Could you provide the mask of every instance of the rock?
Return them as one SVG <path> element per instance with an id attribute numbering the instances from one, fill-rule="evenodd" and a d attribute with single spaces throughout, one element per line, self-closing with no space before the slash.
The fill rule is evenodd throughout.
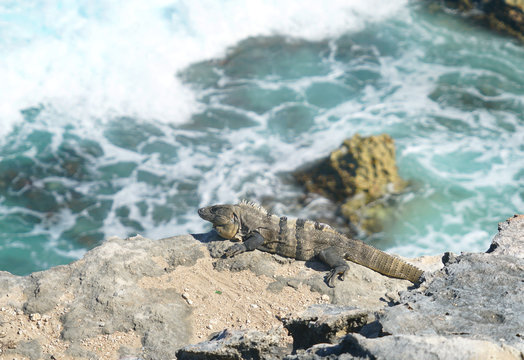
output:
<path id="1" fill-rule="evenodd" d="M 208 247 L 212 247 L 211 254 L 218 258 L 213 266 L 217 271 L 240 271 L 249 270 L 258 275 L 265 275 L 276 279 L 269 287 L 272 291 L 279 292 L 285 287 L 289 286 L 296 289 L 302 284 L 307 285 L 311 290 L 327 296 L 334 304 L 352 306 L 357 305 L 364 310 L 376 311 L 387 305 L 389 301 L 388 293 L 395 293 L 406 290 L 412 283 L 406 280 L 401 280 L 388 277 L 355 263 L 347 262 L 350 268 L 345 281 L 337 281 L 335 288 L 329 288 L 324 281 L 329 269 L 326 265 L 318 261 L 308 261 L 304 265 L 317 271 L 304 275 L 298 274 L 293 277 L 275 276 L 277 269 L 281 267 L 282 263 L 287 263 L 291 260 L 261 251 L 248 252 L 237 255 L 231 258 L 220 258 L 225 250 L 234 243 L 230 241 L 220 240 L 217 234 L 213 232 L 205 238 L 209 241 Z M 418 264 L 419 268 L 426 269 L 434 263 L 436 258 L 431 262 Z"/>
<path id="2" fill-rule="evenodd" d="M 29 341 L 23 341 L 17 344 L 16 347 L 9 351 L 9 350 L 4 353 L 9 354 L 13 353 L 23 355 L 23 356 L 32 360 L 37 360 L 42 359 L 42 353 L 40 343 L 36 340 L 31 340 Z"/>
<path id="3" fill-rule="evenodd" d="M 12 346 L 14 355 L 22 337 L 32 338 L 44 344 L 43 333 L 68 347 L 66 353 L 56 353 L 51 355 L 93 358 L 102 356 L 86 344 L 103 342 L 106 336 L 111 343 L 119 340 L 111 336 L 129 337 L 130 341 L 121 343 L 119 353 L 146 359 L 169 358 L 178 349 L 194 341 L 195 331 L 191 325 L 203 308 L 194 313 L 200 304 L 237 299 L 235 286 L 247 286 L 233 283 L 226 294 L 221 286 L 195 286 L 202 281 L 213 281 L 213 266 L 223 272 L 248 272 L 242 278 L 267 277 L 267 285 L 274 281 L 276 293 L 314 291 L 319 295 L 307 295 L 320 301 L 331 301 L 341 305 L 362 306 L 363 311 L 378 311 L 389 303 L 387 294 L 407 290 L 409 282 L 386 277 L 357 264 L 351 264 L 346 280 L 338 283 L 335 289 L 328 288 L 324 280 L 329 268 L 317 261 L 301 262 L 258 251 L 241 254 L 230 259 L 211 258 L 203 244 L 216 243 L 216 247 L 225 242 L 217 238 L 214 232 L 192 236 L 181 236 L 155 241 L 140 236 L 128 239 L 110 238 L 102 245 L 90 251 L 79 261 L 22 277 L 14 276 L 8 273 L 0 273 L 0 308 L 4 309 L 0 313 L 0 333 L 6 333 L 0 340 L 0 347 Z M 249 311 L 263 314 L 263 322 L 272 319 L 278 324 L 276 316 L 285 315 L 293 308 L 306 309 L 300 297 L 298 302 L 287 304 L 285 298 L 279 306 L 261 298 L 262 289 L 255 289 L 246 294 L 251 299 L 245 304 Z M 205 260 L 197 272 L 186 272 L 191 280 L 175 291 L 173 283 L 182 281 L 179 274 L 171 278 L 181 267 L 191 269 L 201 260 Z M 219 315 L 235 323 L 241 313 Z M 4 324 L 21 323 L 20 336 L 16 333 L 18 329 Z M 202 327 L 209 330 L 210 320 L 204 320 Z M 250 318 L 242 318 L 242 324 L 253 324 Z M 42 347 L 43 357 L 47 356 L 48 348 Z M 222 329 L 213 322 L 213 329 Z M 281 272 L 286 267 L 293 270 Z M 220 314 L 212 314 L 213 319 Z"/>
<path id="4" fill-rule="evenodd" d="M 494 238 L 487 252 L 494 254 L 509 255 L 521 258 L 524 258 L 524 215 L 515 215 L 515 216 L 498 225 L 498 233 Z"/>
<path id="5" fill-rule="evenodd" d="M 300 315 L 283 319 L 284 326 L 293 338 L 293 350 L 301 349 L 305 349 L 319 343 L 333 343 L 338 338 L 346 334 L 360 331 L 363 326 L 367 324 L 370 318 L 370 314 L 354 307 L 344 307 L 332 305 L 313 305 Z"/>
<path id="6" fill-rule="evenodd" d="M 74 358 L 79 358 L 96 359 L 97 355 L 91 351 L 88 350 L 83 347 L 82 347 L 80 343 L 72 343 L 69 347 L 66 352 L 66 354 Z"/>
<path id="7" fill-rule="evenodd" d="M 294 175 L 298 182 L 304 185 L 306 191 L 320 194 L 342 204 L 341 209 L 343 216 L 356 226 L 360 225 L 362 229 L 370 233 L 376 232 L 381 230 L 380 222 L 388 218 L 389 207 L 386 201 L 371 203 L 387 195 L 401 192 L 407 184 L 400 178 L 396 164 L 394 140 L 387 134 L 365 137 L 355 134 L 352 138 L 344 141 L 340 148 L 336 149 L 326 158 L 306 167 L 295 171 Z"/>
<path id="8" fill-rule="evenodd" d="M 281 340 L 280 334 L 276 331 L 270 331 L 266 333 L 252 330 L 245 330 L 233 331 L 225 329 L 207 341 L 197 344 L 187 346 L 181 349 L 176 354 L 178 360 L 192 360 L 196 359 L 217 360 L 229 359 L 234 360 L 251 359 L 255 360 L 260 359 L 279 359 L 288 351 L 278 345 Z"/>
<path id="9" fill-rule="evenodd" d="M 520 0 L 447 0 L 443 3 L 448 7 L 456 9 L 480 22 L 485 24 L 494 30 L 511 35 L 524 42 L 524 1 Z"/>
<path id="10" fill-rule="evenodd" d="M 250 253 L 243 253 L 230 258 L 219 258 L 214 264 L 214 268 L 219 271 L 232 271 L 236 272 L 246 270 L 250 270 L 259 275 L 273 276 L 278 265 L 274 260 L 270 253 L 258 252 Z"/>
<path id="11" fill-rule="evenodd" d="M 218 260 L 214 264 L 214 268 L 219 271 L 237 271 L 250 270 L 259 275 L 273 276 L 276 268 L 278 266 L 272 258 L 274 255 L 268 253 L 260 252 L 245 253 L 229 258 L 222 258 L 225 251 L 230 247 L 236 243 L 234 242 L 220 238 L 216 232 L 212 231 L 205 237 L 210 255 Z"/>
<path id="12" fill-rule="evenodd" d="M 493 358 L 500 359 L 522 359 L 524 355 L 522 328 L 524 321 L 524 288 L 522 284 L 524 269 L 522 253 L 517 250 L 522 243 L 522 217 L 515 217 L 500 225 L 498 235 L 494 238 L 491 253 L 454 255 L 448 252 L 444 257 L 444 266 L 435 258 L 424 257 L 417 262 L 435 273 L 428 274 L 426 282 L 419 287 L 412 287 L 400 293 L 393 291 L 385 293 L 383 297 L 390 300 L 382 308 L 376 307 L 374 311 L 366 311 L 353 307 L 329 305 L 314 305 L 300 315 L 284 318 L 283 322 L 292 337 L 295 354 L 284 356 L 287 360 L 332 359 L 404 359 L 408 358 L 455 359 Z M 206 342 L 197 346 L 200 358 L 227 356 L 238 358 L 247 354 L 227 353 L 228 345 Z M 370 277 L 369 281 L 377 286 L 377 279 Z M 350 284 L 360 284 L 359 280 L 351 279 Z M 357 305 L 365 306 L 367 298 Z M 381 284 L 381 293 L 385 290 Z"/>
<path id="13" fill-rule="evenodd" d="M 375 136 L 365 137 L 355 134 L 352 138 L 344 141 L 340 148 L 333 151 L 329 156 L 313 166 L 305 169 L 301 169 L 296 172 L 295 176 L 299 182 L 303 183 L 307 191 L 322 194 L 335 200 L 340 201 L 358 194 L 362 194 L 368 199 L 376 199 L 391 191 L 388 187 L 392 187 L 395 190 L 401 190 L 405 183 L 400 179 L 396 165 L 394 141 L 389 135 L 385 134 Z"/>
<path id="14" fill-rule="evenodd" d="M 506 255 L 484 254 L 464 254 L 449 262 L 433 276 L 431 281 L 419 289 L 401 293 L 400 305 L 387 308 L 379 320 L 384 332 L 397 335 L 404 334 L 424 336 L 455 336 L 490 341 L 497 344 L 507 344 L 524 351 L 523 331 L 524 317 L 524 275 L 524 258 Z"/>
<path id="15" fill-rule="evenodd" d="M 62 340 L 70 344 L 79 344 L 87 339 L 119 332 L 140 336 L 142 345 L 134 350 L 146 359 L 168 358 L 180 347 L 188 343 L 191 332 L 188 320 L 190 308 L 179 294 L 170 289 L 149 288 L 138 286 L 140 280 L 146 277 L 160 276 L 174 270 L 177 266 L 194 264 L 199 257 L 203 256 L 201 243 L 191 236 L 181 236 L 176 238 L 154 241 L 137 236 L 126 240 L 115 238 L 110 239 L 100 246 L 88 252 L 84 258 L 69 265 L 56 267 L 42 272 L 34 273 L 26 277 L 15 277 L 6 273 L 0 274 L 0 296 L 4 296 L 8 301 L 7 305 L 12 306 L 16 315 L 19 308 L 24 310 L 18 316 L 22 325 L 24 316 L 28 322 L 52 314 L 61 318 L 54 320 L 60 323 Z M 39 358 L 36 343 L 24 343 L 13 340 L 18 343 L 14 352 L 26 356 Z M 87 351 L 80 346 L 71 346 L 72 356 L 80 356 Z M 22 335 L 35 336 L 35 342 L 39 336 L 30 329 L 21 331 Z M 41 327 L 45 330 L 47 325 L 42 322 Z"/>
<path id="16" fill-rule="evenodd" d="M 127 239 L 112 238 L 89 252 L 79 261 L 22 277 L 0 271 L 0 351 L 12 358 L 109 358 L 150 359 L 189 358 L 269 359 L 286 357 L 290 359 L 353 358 L 415 358 L 456 359 L 489 356 L 496 358 L 523 358 L 524 289 L 523 285 L 524 259 L 522 252 L 524 216 L 518 216 L 501 223 L 488 253 L 424 257 L 411 261 L 426 271 L 426 281 L 418 287 L 405 280 L 389 278 L 352 262 L 345 281 L 337 281 L 335 289 L 327 287 L 324 281 L 328 268 L 317 261 L 300 262 L 257 251 L 240 254 L 241 261 L 227 263 L 231 259 L 211 258 L 205 245 L 220 247 L 216 234 L 187 235 L 154 241 L 139 236 Z M 289 340 L 282 336 L 278 319 L 282 319 L 294 340 L 295 355 L 290 355 L 293 348 L 280 345 Z M 224 327 L 235 329 L 220 332 L 210 340 L 194 345 L 189 345 Z M 297 315 L 311 304 L 318 304 Z M 256 326 L 257 330 L 245 329 Z M 328 301 L 334 304 L 319 304 Z"/>
<path id="17" fill-rule="evenodd" d="M 390 360 L 421 359 L 447 360 L 480 359 L 520 360 L 521 353 L 510 346 L 495 344 L 487 341 L 467 339 L 459 337 L 451 338 L 440 336 L 424 336 L 402 335 L 387 336 L 373 339 L 366 338 L 358 334 L 348 334 L 333 345 L 319 344 L 312 347 L 305 352 L 285 357 L 286 360 L 300 360 L 339 359 L 386 359 Z"/>

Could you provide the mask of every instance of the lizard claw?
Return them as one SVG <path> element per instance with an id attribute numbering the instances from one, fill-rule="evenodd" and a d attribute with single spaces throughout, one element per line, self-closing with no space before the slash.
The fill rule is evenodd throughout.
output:
<path id="1" fill-rule="evenodd" d="M 345 278 L 345 276 L 348 270 L 349 270 L 349 266 L 345 264 L 343 265 L 339 265 L 331 269 L 330 273 L 328 274 L 326 278 L 326 282 L 329 287 L 334 288 L 335 286 L 334 282 L 337 274 L 338 276 L 339 274 L 339 278 L 342 282 Z"/>
<path id="2" fill-rule="evenodd" d="M 237 243 L 227 249 L 226 250 L 223 255 L 223 257 L 227 258 L 244 252 L 247 250 L 246 246 L 242 243 Z"/>

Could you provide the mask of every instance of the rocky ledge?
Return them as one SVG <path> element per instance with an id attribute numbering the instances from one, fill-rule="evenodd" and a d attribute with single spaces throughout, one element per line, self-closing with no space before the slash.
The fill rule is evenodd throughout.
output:
<path id="1" fill-rule="evenodd" d="M 426 280 L 417 288 L 407 281 L 388 278 L 353 263 L 348 276 L 332 290 L 323 283 L 327 270 L 321 263 L 296 261 L 257 251 L 226 259 L 220 258 L 221 253 L 231 243 L 217 239 L 214 233 L 178 236 L 155 241 L 138 236 L 128 239 L 111 238 L 74 263 L 21 277 L 0 271 L 0 359 L 291 359 L 399 359 L 412 358 L 455 359 L 483 358 L 524 359 L 524 223 L 522 214 L 499 224 L 499 231 L 486 253 L 447 254 L 408 260 L 426 271 Z"/>

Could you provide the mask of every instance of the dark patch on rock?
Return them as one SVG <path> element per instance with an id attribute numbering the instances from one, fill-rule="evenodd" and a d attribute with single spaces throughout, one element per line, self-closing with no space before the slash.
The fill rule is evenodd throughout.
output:
<path id="1" fill-rule="evenodd" d="M 358 332 L 362 327 L 368 323 L 369 317 L 368 312 L 352 307 L 344 307 L 332 305 L 313 305 L 303 313 L 296 317 L 283 319 L 284 326 L 293 338 L 293 350 L 308 348 L 316 344 L 323 343 L 335 343 L 336 339 L 346 334 L 353 332 Z"/>
<path id="2" fill-rule="evenodd" d="M 269 359 L 276 359 L 281 358 L 287 353 L 286 349 L 279 347 L 280 335 L 275 331 L 270 331 L 266 333 L 250 330 L 231 331 L 226 329 L 213 337 L 208 341 L 197 344 L 187 346 L 181 349 L 176 354 L 178 360 L 200 360 L 222 360 L 226 359 L 231 360 L 239 360 L 246 359 L 250 360 Z"/>
<path id="3" fill-rule="evenodd" d="M 421 359 L 450 360 L 448 359 L 520 359 L 519 352 L 509 347 L 500 346 L 489 342 L 458 337 L 454 338 L 449 338 L 441 336 L 423 336 L 401 335 L 389 336 L 373 339 L 369 339 L 357 334 L 349 334 L 339 340 L 337 344 L 318 344 L 301 353 L 291 356 L 287 356 L 285 360 L 354 359 L 386 359 L 390 360 Z"/>
<path id="4" fill-rule="evenodd" d="M 305 351 L 301 351 L 294 355 L 286 356 L 285 360 L 308 360 L 331 359 L 352 359 L 378 359 L 373 354 L 360 344 L 354 336 L 350 335 L 346 335 L 338 340 L 336 344 L 318 344 L 311 347 Z"/>
<path id="5" fill-rule="evenodd" d="M 292 287 L 290 288 L 298 289 L 298 287 L 303 283 L 299 280 L 295 279 L 291 279 L 286 281 L 287 286 Z"/>
<path id="6" fill-rule="evenodd" d="M 443 256 L 442 257 L 442 262 L 445 266 L 446 265 L 453 263 L 457 261 L 457 256 L 451 252 L 445 252 Z"/>

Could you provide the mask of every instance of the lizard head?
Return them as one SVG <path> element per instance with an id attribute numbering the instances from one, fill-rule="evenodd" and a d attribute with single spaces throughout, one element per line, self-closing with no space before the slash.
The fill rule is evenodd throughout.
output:
<path id="1" fill-rule="evenodd" d="M 240 221 L 235 211 L 235 205 L 215 205 L 198 209 L 198 213 L 201 218 L 212 223 L 215 230 L 222 238 L 229 239 L 233 239 L 237 234 L 240 228 Z"/>

